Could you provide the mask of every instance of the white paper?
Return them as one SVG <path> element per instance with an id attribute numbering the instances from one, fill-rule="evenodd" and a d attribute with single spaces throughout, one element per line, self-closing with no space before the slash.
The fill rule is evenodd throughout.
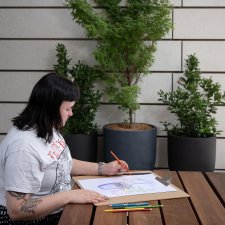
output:
<path id="1" fill-rule="evenodd" d="M 176 191 L 176 189 L 170 185 L 166 186 L 155 179 L 155 176 L 152 174 L 148 174 L 144 175 L 130 175 L 116 176 L 104 178 L 86 179 L 82 180 L 78 180 L 79 183 L 84 189 L 91 190 L 98 192 L 108 197 L 116 197 L 134 195 L 144 194 L 155 193 L 169 192 Z"/>

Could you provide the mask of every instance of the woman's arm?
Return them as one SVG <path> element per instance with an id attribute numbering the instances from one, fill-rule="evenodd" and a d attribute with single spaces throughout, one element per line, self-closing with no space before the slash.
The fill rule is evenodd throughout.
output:
<path id="1" fill-rule="evenodd" d="M 25 220 L 32 220 L 44 217 L 50 214 L 56 210 L 63 207 L 69 203 L 94 203 L 104 201 L 108 198 L 96 192 L 82 189 L 78 189 L 76 190 L 72 190 L 64 192 L 60 192 L 53 195 L 50 195 L 39 198 L 32 199 L 30 194 L 21 193 L 9 191 L 6 192 L 6 196 L 7 210 L 9 215 L 11 219 L 16 221 Z"/>
<path id="2" fill-rule="evenodd" d="M 82 175 L 99 175 L 99 172 L 98 163 L 95 163 L 89 162 L 73 159 L 72 166 L 71 176 Z M 116 161 L 111 161 L 113 162 L 103 164 L 102 167 L 102 175 L 116 175 L 126 170 L 128 167 L 127 163 L 123 161 L 123 165 L 121 165 Z"/>

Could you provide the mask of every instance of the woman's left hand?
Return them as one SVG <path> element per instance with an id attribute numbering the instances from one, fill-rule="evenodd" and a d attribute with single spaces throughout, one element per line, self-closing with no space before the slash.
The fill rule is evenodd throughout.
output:
<path id="1" fill-rule="evenodd" d="M 104 164 L 102 170 L 103 168 L 103 175 L 118 175 L 126 171 L 128 171 L 129 167 L 127 163 L 125 161 L 121 160 L 122 164 L 122 165 L 115 160 L 116 161 L 109 162 L 111 163 L 106 163 Z"/>

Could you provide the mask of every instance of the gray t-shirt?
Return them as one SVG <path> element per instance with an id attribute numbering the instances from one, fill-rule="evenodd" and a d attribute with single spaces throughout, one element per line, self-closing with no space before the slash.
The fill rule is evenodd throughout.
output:
<path id="1" fill-rule="evenodd" d="M 21 131 L 13 127 L 8 133 L 0 145 L 0 205 L 6 206 L 6 201 L 5 197 L 6 191 L 12 191 L 32 194 L 32 198 L 35 198 L 68 190 L 71 190 L 71 177 L 70 175 L 72 167 L 72 160 L 69 149 L 61 135 L 54 130 L 53 139 L 51 143 L 46 143 L 44 139 L 37 137 L 35 130 L 25 131 Z"/>

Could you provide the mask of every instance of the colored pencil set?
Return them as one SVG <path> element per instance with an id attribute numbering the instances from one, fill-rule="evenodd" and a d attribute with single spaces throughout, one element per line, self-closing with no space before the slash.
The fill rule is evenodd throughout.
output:
<path id="1" fill-rule="evenodd" d="M 119 212 L 126 212 L 143 211 L 151 211 L 153 207 L 154 208 L 158 208 L 164 206 L 162 205 L 151 205 L 147 202 L 141 202 L 137 203 L 133 203 L 111 204 L 111 208 L 109 209 L 103 210 L 106 212 L 110 212 L 114 213 Z"/>

